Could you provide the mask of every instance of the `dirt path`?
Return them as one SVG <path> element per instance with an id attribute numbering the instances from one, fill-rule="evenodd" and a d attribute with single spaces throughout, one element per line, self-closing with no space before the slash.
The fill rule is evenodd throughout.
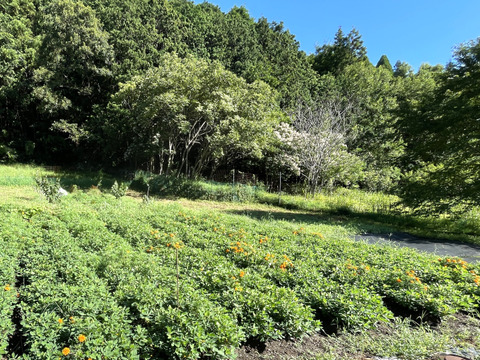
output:
<path id="1" fill-rule="evenodd" d="M 365 241 L 371 244 L 387 245 L 413 248 L 418 250 L 435 254 L 441 256 L 456 256 L 461 258 L 468 262 L 480 262 L 480 246 L 478 245 L 464 243 L 444 240 L 436 240 L 420 238 L 406 233 L 393 233 L 391 234 L 371 234 L 355 235 L 355 240 L 361 241 Z"/>

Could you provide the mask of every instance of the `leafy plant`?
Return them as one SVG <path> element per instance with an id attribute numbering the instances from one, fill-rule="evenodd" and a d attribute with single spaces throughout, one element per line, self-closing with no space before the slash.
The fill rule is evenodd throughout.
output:
<path id="1" fill-rule="evenodd" d="M 37 187 L 41 194 L 43 194 L 50 203 L 58 201 L 61 196 L 59 191 L 61 186 L 60 185 L 60 180 L 55 177 L 35 177 L 35 180 Z"/>
<path id="2" fill-rule="evenodd" d="M 126 192 L 128 189 L 128 185 L 124 183 L 121 183 L 120 186 L 116 180 L 115 181 L 111 188 L 111 193 L 118 199 L 124 196 L 125 196 Z"/>

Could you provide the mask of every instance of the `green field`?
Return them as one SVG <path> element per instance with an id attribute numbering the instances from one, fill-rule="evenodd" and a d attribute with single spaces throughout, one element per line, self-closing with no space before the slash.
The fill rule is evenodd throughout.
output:
<path id="1" fill-rule="evenodd" d="M 310 211 L 287 209 L 268 205 L 179 200 L 141 202 L 139 195 L 116 198 L 103 189 L 76 190 L 56 203 L 48 203 L 34 188 L 33 174 L 38 170 L 1 166 L 0 171 L 0 282 L 3 288 L 0 299 L 0 355 L 7 359 L 233 359 L 244 344 L 267 343 L 273 340 L 297 341 L 321 334 L 325 346 L 309 359 L 355 358 L 361 354 L 417 359 L 428 358 L 433 353 L 455 347 L 480 347 L 477 317 L 480 303 L 480 266 L 457 259 L 424 255 L 408 249 L 371 246 L 350 240 L 361 226 L 358 221 L 350 222 L 344 216 L 326 217 Z M 460 317 L 474 327 L 451 331 L 443 325 Z M 377 225 L 365 222 L 364 229 Z"/>

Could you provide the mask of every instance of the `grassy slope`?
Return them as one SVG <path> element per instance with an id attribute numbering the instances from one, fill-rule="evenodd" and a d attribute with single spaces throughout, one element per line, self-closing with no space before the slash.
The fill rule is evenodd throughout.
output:
<path id="1" fill-rule="evenodd" d="M 278 337 L 301 335 L 316 326 L 309 317 L 309 307 L 316 309 L 325 331 L 333 327 L 371 330 L 323 338 L 323 353 L 316 356 L 317 359 L 352 358 L 358 354 L 395 355 L 413 359 L 423 357 L 451 346 L 480 346 L 480 335 L 473 319 L 463 322 L 472 325 L 454 334 L 447 326 L 433 330 L 426 325 L 412 328 L 398 317 L 391 323 L 384 323 L 381 317 L 389 318 L 389 310 L 377 302 L 377 294 L 382 292 L 402 310 L 417 317 L 418 308 L 436 318 L 438 312 L 453 312 L 461 286 L 476 291 L 470 282 L 467 287 L 468 274 L 462 272 L 459 279 L 456 266 L 438 266 L 436 257 L 421 256 L 410 250 L 387 250 L 352 243 L 347 237 L 360 230 L 368 231 L 380 226 L 368 221 L 363 224 L 358 218 L 350 222 L 346 216 L 331 213 L 327 215 L 315 211 L 290 210 L 269 205 L 188 201 L 189 200 L 156 202 L 145 207 L 137 197 L 118 201 L 95 190 L 88 193 L 78 192 L 58 204 L 48 204 L 35 192 L 27 178 L 39 169 L 29 169 L 21 176 L 11 168 L 0 167 L 0 176 L 7 174 L 20 180 L 7 180 L 0 186 L 0 209 L 5 217 L 0 239 L 18 263 L 11 265 L 18 275 L 15 287 L 11 272 L 3 272 L 4 282 L 20 292 L 26 319 L 38 319 L 44 325 L 35 327 L 28 321 L 23 330 L 32 354 L 46 339 L 56 348 L 49 354 L 58 355 L 82 331 L 89 339 L 104 339 L 116 331 L 122 331 L 122 342 L 111 340 L 111 352 L 124 351 L 122 357 L 136 358 L 128 352 L 129 343 L 142 339 L 148 343 L 145 330 L 150 336 L 157 333 L 158 327 L 180 325 L 176 329 L 192 343 L 208 341 L 212 350 L 219 344 L 205 334 L 193 341 L 189 322 L 206 321 L 198 330 L 219 322 L 225 327 L 212 329 L 221 334 L 223 330 L 234 349 L 241 339 L 257 332 L 257 337 L 267 340 Z M 166 245 L 178 242 L 181 245 L 179 270 L 181 275 L 179 300 L 193 307 L 190 299 L 200 296 L 196 307 L 190 309 L 187 323 L 182 323 L 182 317 L 168 323 L 169 316 L 177 315 L 156 310 L 151 315 L 143 313 L 155 309 L 154 303 L 161 300 L 175 307 L 175 265 L 173 253 Z M 82 288 L 83 300 L 96 305 L 88 311 L 81 303 L 62 305 L 71 309 L 58 312 L 61 301 L 57 297 L 51 309 L 50 291 L 45 288 L 45 279 L 67 298 Z M 157 339 L 162 345 L 146 344 L 154 349 L 142 352 L 146 356 L 155 357 L 166 350 L 195 358 L 195 351 L 183 349 L 180 341 Z M 60 327 L 51 326 L 67 315 L 83 313 L 85 323 L 80 323 L 66 341 Z M 431 286 L 435 299 L 428 299 L 416 283 L 414 288 L 407 284 L 412 269 L 422 278 L 422 286 Z M 110 328 L 97 318 L 103 307 L 116 311 Z M 36 272 L 40 265 L 43 272 L 29 278 L 29 284 L 18 283 L 19 274 L 28 270 Z M 256 306 L 265 306 L 266 312 L 263 318 L 249 312 L 251 300 L 260 301 Z M 154 281 L 163 284 L 163 291 L 158 294 L 152 290 L 129 291 L 133 285 L 148 289 Z M 243 303 L 237 320 L 231 323 L 232 301 Z M 321 282 L 326 289 L 319 294 L 301 282 Z M 72 354 L 80 358 L 86 344 L 71 346 Z M 255 247 L 256 255 L 245 257 L 239 248 Z M 434 300 L 440 296 L 453 311 L 445 311 L 442 304 L 437 308 Z M 273 297 L 263 296 L 259 286 L 269 287 L 268 294 L 278 294 Z M 140 277 L 130 275 L 132 266 L 140 268 Z M 402 278 L 406 288 L 395 288 L 396 280 Z M 132 321 L 142 326 L 136 330 L 126 325 Z M 264 260 L 268 255 L 276 255 L 278 261 Z M 273 321 L 279 329 L 274 330 L 265 324 Z M 12 228 L 25 236 L 12 236 Z M 15 299 L 7 298 L 7 311 Z M 155 266 L 145 266 L 145 259 L 151 261 Z M 206 315 L 205 311 L 213 311 L 219 316 Z M 406 290 L 412 292 L 412 297 L 404 297 Z M 36 332 L 43 334 L 40 340 L 33 335 Z M 286 262 L 287 270 L 281 270 L 281 264 Z M 294 266 L 290 270 L 286 255 Z M 299 303 L 290 296 L 300 296 Z M 384 324 L 379 328 L 374 324 L 379 321 Z M 89 278 L 86 284 L 80 274 Z M 474 266 L 467 271 L 480 271 Z M 153 328 L 144 321 L 153 321 Z M 268 241 L 258 243 L 268 235 Z M 158 297 L 148 296 L 153 291 Z"/>

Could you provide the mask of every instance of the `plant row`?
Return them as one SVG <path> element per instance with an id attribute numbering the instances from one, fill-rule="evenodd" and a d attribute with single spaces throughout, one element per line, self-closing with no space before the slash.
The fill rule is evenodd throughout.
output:
<path id="1" fill-rule="evenodd" d="M 140 204 L 130 199 L 116 199 L 110 195 L 79 192 L 63 199 L 60 203 L 22 209 L 2 209 L 5 219 L 0 226 L 1 265 L 0 274 L 3 285 L 0 328 L 3 335 L 0 350 L 13 356 L 13 351 L 25 359 L 50 359 L 54 358 L 97 359 L 199 358 L 226 359 L 234 358 L 236 349 L 245 342 L 287 338 L 298 338 L 316 331 L 343 328 L 353 330 L 371 328 L 380 322 L 389 321 L 400 314 L 436 320 L 459 311 L 477 312 L 480 301 L 480 267 L 455 258 L 441 258 L 419 254 L 413 250 L 371 246 L 348 239 L 349 229 L 337 225 L 273 220 L 266 214 L 223 214 L 217 211 L 186 210 L 176 204 Z M 23 347 L 19 348 L 12 334 L 22 337 Z M 21 309 L 21 319 L 15 320 L 15 308 Z"/>

